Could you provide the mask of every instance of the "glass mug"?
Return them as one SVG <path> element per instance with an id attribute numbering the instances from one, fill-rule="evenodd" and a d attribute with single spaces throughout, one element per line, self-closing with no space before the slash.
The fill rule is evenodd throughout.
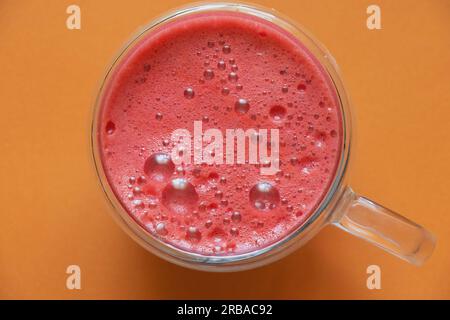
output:
<path id="1" fill-rule="evenodd" d="M 240 3 L 201 3 L 183 7 L 165 14 L 144 27 L 121 51 L 109 69 L 97 97 L 91 129 L 91 144 L 96 171 L 104 191 L 112 206 L 113 215 L 126 232 L 145 248 L 158 256 L 176 264 L 195 269 L 209 271 L 232 271 L 245 270 L 264 265 L 279 259 L 299 248 L 315 235 L 325 226 L 334 225 L 383 249 L 388 252 L 413 264 L 421 266 L 431 254 L 435 245 L 435 238 L 430 232 L 404 217 L 354 192 L 348 184 L 348 174 L 352 142 L 352 132 L 350 103 L 334 59 L 324 47 L 303 28 L 277 12 L 257 6 Z M 288 31 L 305 45 L 326 70 L 335 87 L 341 108 L 343 132 L 341 157 L 332 184 L 318 207 L 301 226 L 288 235 L 274 243 L 253 251 L 234 255 L 218 256 L 203 255 L 182 250 L 158 239 L 145 230 L 128 214 L 114 194 L 106 178 L 100 158 L 98 140 L 98 117 L 103 90 L 112 72 L 131 47 L 149 32 L 167 23 L 190 14 L 203 13 L 212 11 L 220 11 L 239 12 L 265 19 Z"/>

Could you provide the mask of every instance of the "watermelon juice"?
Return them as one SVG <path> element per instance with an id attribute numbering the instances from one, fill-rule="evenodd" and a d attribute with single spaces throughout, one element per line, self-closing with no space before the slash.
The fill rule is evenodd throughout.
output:
<path id="1" fill-rule="evenodd" d="M 153 30 L 133 44 L 111 75 L 100 103 L 97 136 L 101 161 L 109 185 L 123 208 L 151 236 L 180 249 L 204 255 L 234 255 L 254 251 L 283 239 L 304 223 L 319 206 L 334 179 L 342 150 L 342 117 L 336 91 L 325 70 L 302 43 L 287 32 L 269 21 L 238 12 L 212 12 L 187 15 Z M 207 148 L 213 139 L 205 139 L 206 132 L 214 132 L 214 141 L 223 143 L 223 148 Z M 193 133 L 181 147 L 175 133 L 180 131 Z M 244 149 L 240 155 L 238 138 L 227 134 L 238 132 L 244 132 Z M 261 161 L 263 146 L 267 148 L 268 162 Z M 202 161 L 202 155 L 210 155 L 215 161 Z M 231 152 L 225 142 L 236 142 Z M 263 174 L 262 168 L 276 169 Z M 257 148 L 252 149 L 252 139 L 257 142 Z"/>

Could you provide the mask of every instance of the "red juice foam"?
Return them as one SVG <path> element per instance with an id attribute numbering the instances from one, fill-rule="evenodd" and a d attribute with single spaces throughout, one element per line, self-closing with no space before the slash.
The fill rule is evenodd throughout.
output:
<path id="1" fill-rule="evenodd" d="M 109 184 L 125 210 L 154 237 L 183 250 L 208 255 L 223 255 L 238 254 L 256 250 L 280 240 L 302 225 L 318 207 L 334 178 L 341 152 L 342 136 L 342 119 L 335 89 L 322 66 L 298 40 L 271 22 L 240 13 L 215 12 L 189 15 L 168 23 L 146 34 L 131 48 L 111 75 L 101 102 L 98 135 L 102 164 Z M 201 122 L 203 132 L 214 127 L 225 135 L 227 129 L 279 129 L 279 170 L 273 175 L 262 175 L 260 168 L 267 164 L 237 164 L 175 163 L 172 152 L 176 144 L 171 133 L 178 128 L 194 132 L 194 121 Z"/>

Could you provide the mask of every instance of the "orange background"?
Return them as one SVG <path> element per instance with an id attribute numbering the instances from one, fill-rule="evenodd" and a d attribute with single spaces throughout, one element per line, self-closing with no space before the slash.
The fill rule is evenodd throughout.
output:
<path id="1" fill-rule="evenodd" d="M 99 187 L 90 159 L 89 128 L 93 101 L 105 69 L 126 39 L 153 17 L 185 2 L 172 0 L 82 1 L 24 1 L 2 0 L 0 4 L 0 92 L 1 102 L 0 131 L 0 197 L 1 207 L 0 238 L 0 298 L 301 298 L 375 298 L 450 298 L 450 213 L 449 209 L 450 153 L 450 1 L 358 1 L 354 0 L 338 1 L 257 1 L 263 5 L 274 8 L 302 24 L 327 46 L 340 66 L 356 112 L 358 140 L 354 150 L 356 160 L 351 175 L 352 186 L 358 191 L 422 224 L 436 234 L 438 242 L 434 255 L 423 267 L 417 268 L 335 228 L 329 226 L 305 246 L 285 259 L 259 269 L 231 274 L 216 274 L 193 271 L 170 264 L 145 251 L 119 228 L 108 213 L 108 205 Z M 382 30 L 369 31 L 366 27 L 366 7 L 374 3 L 380 5 L 382 12 Z M 66 290 L 66 269 L 69 264 L 78 264 L 82 271 L 82 290 Z M 382 289 L 371 291 L 366 288 L 366 267 L 371 264 L 380 265 L 382 272 Z M 71 4 L 81 5 L 82 29 L 73 31 L 66 29 L 66 7 Z"/>

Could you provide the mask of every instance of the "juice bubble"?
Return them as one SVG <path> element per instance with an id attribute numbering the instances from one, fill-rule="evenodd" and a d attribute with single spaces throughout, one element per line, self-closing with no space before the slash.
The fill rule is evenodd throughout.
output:
<path id="1" fill-rule="evenodd" d="M 204 77 L 206 80 L 210 80 L 214 78 L 214 74 L 213 70 L 209 69 L 206 69 L 204 72 Z"/>
<path id="2" fill-rule="evenodd" d="M 223 95 L 228 95 L 230 93 L 230 89 L 227 87 L 223 87 L 221 92 L 222 92 Z"/>
<path id="3" fill-rule="evenodd" d="M 106 132 L 108 135 L 112 135 L 115 131 L 116 127 L 114 123 L 112 121 L 108 121 L 105 128 Z"/>
<path id="4" fill-rule="evenodd" d="M 195 95 L 195 93 L 193 89 L 194 88 L 189 87 L 184 90 L 184 97 L 188 99 L 192 99 Z"/>
<path id="5" fill-rule="evenodd" d="M 197 203 L 199 198 L 194 186 L 185 179 L 183 178 L 173 179 L 162 191 L 162 202 L 164 206 L 170 210 L 175 213 L 184 214 L 192 213 L 196 208 Z"/>
<path id="6" fill-rule="evenodd" d="M 237 82 L 238 78 L 238 76 L 236 72 L 230 72 L 228 76 L 228 80 L 232 82 Z"/>
<path id="7" fill-rule="evenodd" d="M 166 228 L 165 223 L 161 222 L 157 224 L 155 229 L 158 234 L 161 235 L 167 235 L 167 233 L 168 233 Z"/>
<path id="8" fill-rule="evenodd" d="M 198 228 L 194 226 L 190 226 L 187 230 L 186 235 L 186 239 L 195 242 L 197 242 L 201 240 L 201 233 Z"/>
<path id="9" fill-rule="evenodd" d="M 164 153 L 155 153 L 150 156 L 145 162 L 144 166 L 144 170 L 145 174 L 153 180 L 158 182 L 162 182 L 168 179 L 174 173 L 175 166 L 170 157 L 170 156 Z"/>
<path id="10" fill-rule="evenodd" d="M 267 182 L 260 182 L 253 186 L 250 190 L 249 196 L 251 205 L 257 209 L 261 211 L 266 211 L 274 209 L 278 204 L 280 200 L 280 195 L 278 189 L 271 184 Z"/>
<path id="11" fill-rule="evenodd" d="M 284 118 L 286 114 L 286 108 L 280 105 L 276 105 L 272 107 L 271 108 L 269 113 L 271 118 L 274 122 L 281 122 Z"/>
<path id="12" fill-rule="evenodd" d="M 223 52 L 223 53 L 227 54 L 231 53 L 231 47 L 228 45 L 224 45 L 222 50 Z"/>
<path id="13" fill-rule="evenodd" d="M 218 182 L 216 181 L 220 178 L 219 177 L 218 173 L 213 171 L 209 173 L 207 178 L 209 182 L 213 183 Z"/>
<path id="14" fill-rule="evenodd" d="M 226 69 L 226 65 L 225 61 L 221 60 L 218 62 L 218 67 L 220 70 L 224 70 Z"/>
<path id="15" fill-rule="evenodd" d="M 244 114 L 248 112 L 250 107 L 248 101 L 245 99 L 240 98 L 235 104 L 235 110 L 237 113 Z"/>
<path id="16" fill-rule="evenodd" d="M 146 206 L 145 205 L 143 201 L 139 199 L 135 199 L 137 200 L 133 200 L 133 205 L 135 208 L 142 209 Z"/>
<path id="17" fill-rule="evenodd" d="M 298 83 L 297 89 L 300 91 L 305 91 L 306 89 L 306 85 L 302 83 L 300 83 L 299 85 Z"/>
<path id="18" fill-rule="evenodd" d="M 233 212 L 231 216 L 231 220 L 235 222 L 240 222 L 241 220 L 241 215 L 239 211 L 234 211 L 236 212 Z"/>
<path id="19" fill-rule="evenodd" d="M 137 186 L 133 188 L 133 193 L 134 195 L 138 195 L 142 193 L 142 189 L 138 186 Z"/>
<path id="20" fill-rule="evenodd" d="M 139 176 L 137 179 L 137 183 L 140 184 L 145 184 L 147 180 L 145 176 L 143 175 Z"/>

